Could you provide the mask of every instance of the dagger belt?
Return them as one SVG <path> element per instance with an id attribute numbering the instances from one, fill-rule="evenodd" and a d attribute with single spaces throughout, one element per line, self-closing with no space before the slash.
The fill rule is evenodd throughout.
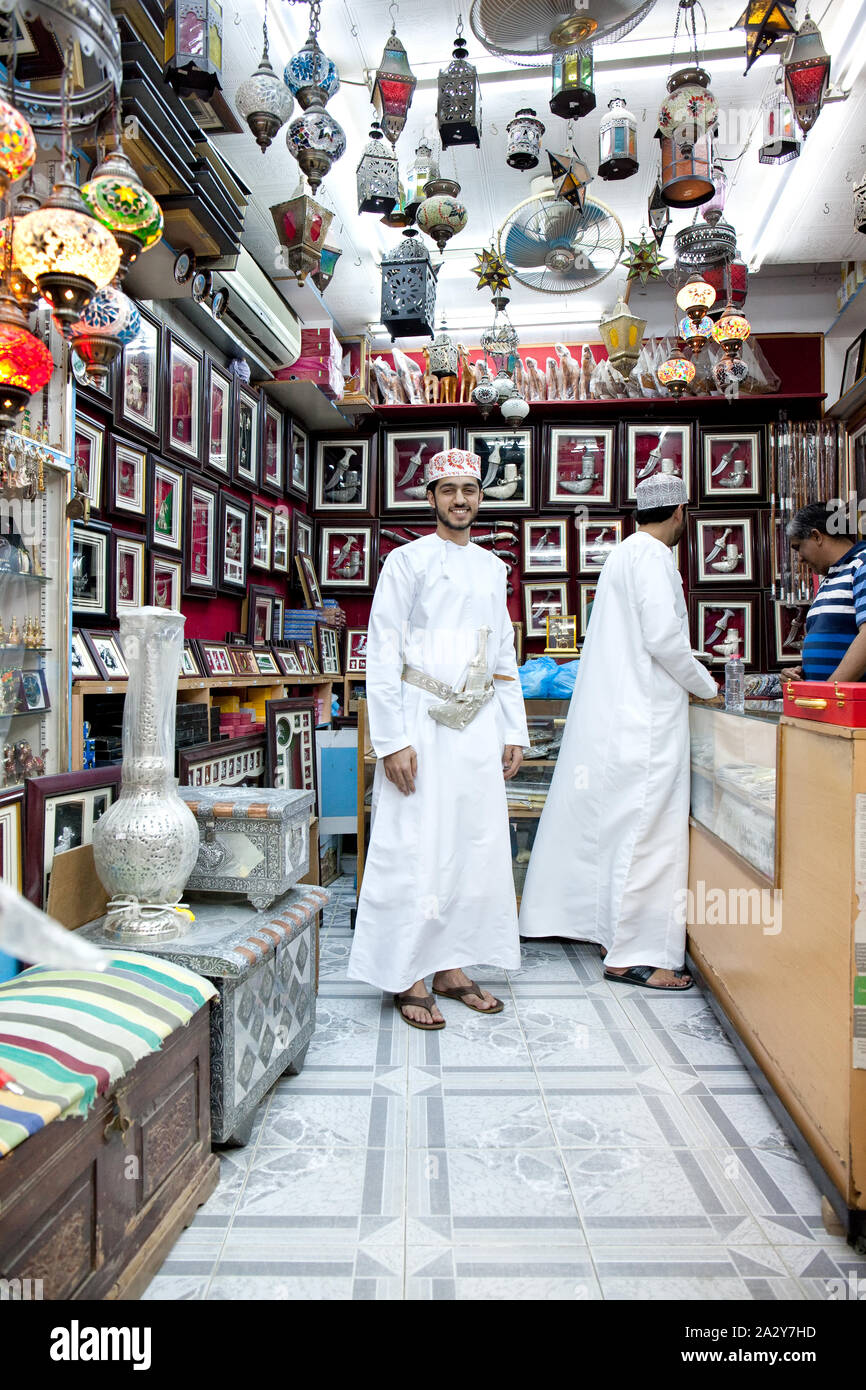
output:
<path id="1" fill-rule="evenodd" d="M 431 706 L 428 712 L 436 721 L 457 730 L 465 729 L 494 695 L 493 679 L 489 680 L 481 689 L 457 691 L 446 683 L 416 668 L 405 666 L 402 675 L 403 681 L 438 697 L 443 704 Z"/>

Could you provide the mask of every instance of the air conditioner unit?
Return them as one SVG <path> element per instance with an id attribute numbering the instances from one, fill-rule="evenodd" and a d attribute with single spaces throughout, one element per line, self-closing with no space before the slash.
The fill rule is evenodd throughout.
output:
<path id="1" fill-rule="evenodd" d="M 198 304 L 191 299 L 174 300 L 177 307 L 225 353 L 247 359 L 255 375 L 269 377 L 281 368 L 292 365 L 301 354 L 301 325 L 292 310 L 251 255 L 241 246 L 235 270 L 213 271 L 213 293 L 224 288 L 228 293 L 228 303 L 220 321 L 213 320 L 208 301 Z"/>

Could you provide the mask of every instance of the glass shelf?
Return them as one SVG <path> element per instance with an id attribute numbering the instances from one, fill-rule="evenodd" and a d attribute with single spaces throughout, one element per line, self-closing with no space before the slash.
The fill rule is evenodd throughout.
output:
<path id="1" fill-rule="evenodd" d="M 53 582 L 53 578 L 45 575 L 40 575 L 10 571 L 0 571 L 0 581 L 5 580 L 18 580 L 39 586 L 43 586 Z"/>

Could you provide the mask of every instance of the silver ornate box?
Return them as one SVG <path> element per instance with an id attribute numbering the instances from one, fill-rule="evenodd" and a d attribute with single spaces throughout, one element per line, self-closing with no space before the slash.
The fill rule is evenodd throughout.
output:
<path id="1" fill-rule="evenodd" d="M 208 790 L 182 785 L 178 793 L 197 819 L 200 835 L 200 853 L 186 886 L 188 892 L 224 892 L 244 894 L 255 909 L 264 910 L 309 872 L 309 822 L 314 800 L 313 791 L 276 789 L 217 787 Z"/>

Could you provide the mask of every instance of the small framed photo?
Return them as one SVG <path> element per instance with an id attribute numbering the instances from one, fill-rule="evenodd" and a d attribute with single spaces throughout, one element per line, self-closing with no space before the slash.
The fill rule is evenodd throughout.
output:
<path id="1" fill-rule="evenodd" d="M 163 445 L 165 452 L 200 466 L 202 450 L 202 406 L 203 364 L 201 355 L 169 329 L 167 339 L 164 397 L 166 404 Z"/>
<path id="2" fill-rule="evenodd" d="M 150 601 L 153 606 L 180 611 L 183 574 L 182 562 L 152 551 L 150 558 Z"/>
<path id="3" fill-rule="evenodd" d="M 214 678 L 225 677 L 233 677 L 236 673 L 229 654 L 229 647 L 224 643 L 199 638 L 197 642 L 200 659 L 206 677 Z"/>
<path id="4" fill-rule="evenodd" d="M 129 672 L 123 655 L 118 632 L 89 630 L 84 632 L 85 640 L 100 672 L 100 680 L 107 681 L 127 680 Z"/>
<path id="5" fill-rule="evenodd" d="M 597 587 L 595 583 L 586 583 L 582 582 L 578 584 L 580 632 L 581 637 L 585 639 L 595 597 Z"/>
<path id="6" fill-rule="evenodd" d="M 116 418 L 137 434 L 143 434 L 157 443 L 160 438 L 159 404 L 160 396 L 160 372 L 162 327 L 154 318 L 139 306 L 141 323 L 139 333 L 133 341 L 123 347 L 120 368 L 117 374 L 117 395 Z"/>
<path id="7" fill-rule="evenodd" d="M 546 652 L 572 653 L 577 651 L 577 616 L 559 615 L 557 616 L 548 616 L 546 620 Z"/>
<path id="8" fill-rule="evenodd" d="M 250 541 L 250 568 L 267 571 L 271 571 L 272 548 L 273 512 L 271 508 L 254 500 L 252 512 L 252 525 Z"/>
<path id="9" fill-rule="evenodd" d="M 772 613 L 772 645 L 769 649 L 774 652 L 775 664 L 784 666 L 799 665 L 802 660 L 802 652 L 809 605 L 789 605 L 775 601 L 768 597 Z"/>
<path id="10" fill-rule="evenodd" d="M 20 670 L 21 687 L 20 712 L 42 712 L 50 709 L 50 700 L 44 671 L 40 667 L 32 670 Z"/>
<path id="11" fill-rule="evenodd" d="M 76 628 L 72 630 L 70 645 L 70 672 L 72 680 L 102 680 L 102 675 L 88 646 L 82 631 Z"/>
<path id="12" fill-rule="evenodd" d="M 145 539 L 138 535 L 114 530 L 112 534 L 114 543 L 114 569 L 115 615 L 127 610 L 145 606 L 145 576 L 147 560 Z"/>
<path id="13" fill-rule="evenodd" d="M 599 574 L 612 549 L 623 540 L 623 520 L 619 518 L 601 518 L 590 521 L 581 517 L 578 522 L 578 571 L 583 574 Z"/>
<path id="14" fill-rule="evenodd" d="M 341 672 L 339 638 L 336 629 L 325 624 L 318 624 L 319 654 L 322 675 L 339 676 Z"/>
<path id="15" fill-rule="evenodd" d="M 737 583 L 754 588 L 759 581 L 756 563 L 756 518 L 753 512 L 733 514 L 692 513 L 689 518 L 691 537 L 690 552 L 692 585 Z"/>
<path id="16" fill-rule="evenodd" d="M 301 698 L 286 698 L 266 701 L 268 760 L 267 784 L 275 788 L 311 790 L 315 794 L 316 788 L 315 702 Z"/>
<path id="17" fill-rule="evenodd" d="M 309 445 L 308 435 L 296 422 L 292 421 L 287 457 L 286 493 L 306 503 L 309 501 L 310 489 Z"/>
<path id="18" fill-rule="evenodd" d="M 265 786 L 266 765 L 266 734 L 261 733 L 232 739 L 226 739 L 178 750 L 178 779 L 181 787 Z"/>
<path id="19" fill-rule="evenodd" d="M 703 501 L 714 500 L 723 504 L 733 498 L 758 498 L 764 496 L 764 471 L 762 457 L 763 428 L 759 427 L 753 430 L 704 432 L 702 436 L 703 458 Z"/>
<path id="20" fill-rule="evenodd" d="M 0 880 L 20 894 L 23 886 L 22 861 L 22 825 L 23 791 L 0 793 Z"/>
<path id="21" fill-rule="evenodd" d="M 301 644 L 306 648 L 307 657 L 308 673 L 311 675 L 317 676 L 322 674 L 316 650 L 315 642 Z"/>
<path id="22" fill-rule="evenodd" d="M 367 638 L 367 629 L 347 629 L 346 638 L 346 674 L 366 674 Z"/>
<path id="23" fill-rule="evenodd" d="M 205 420 L 206 426 L 204 452 L 205 468 L 225 480 L 229 479 L 231 468 L 232 383 L 230 377 L 206 354 L 205 359 Z"/>
<path id="24" fill-rule="evenodd" d="M 313 522 L 295 509 L 292 513 L 292 527 L 291 552 L 294 557 L 303 554 L 313 557 L 314 545 Z"/>
<path id="25" fill-rule="evenodd" d="M 866 341 L 866 331 L 852 341 L 845 354 L 840 390 L 840 398 L 845 396 L 856 383 L 862 373 L 861 363 L 863 355 L 864 341 Z"/>
<path id="26" fill-rule="evenodd" d="M 450 428 L 417 431 L 384 430 L 382 438 L 384 453 L 382 492 L 382 512 L 391 514 L 429 512 L 424 481 L 425 466 L 435 453 L 452 448 L 452 432 Z"/>
<path id="27" fill-rule="evenodd" d="M 279 648 L 275 650 L 275 655 L 279 666 L 282 673 L 288 676 L 303 674 L 303 669 L 298 658 L 297 654 L 294 650 L 286 648 Z"/>
<path id="28" fill-rule="evenodd" d="M 147 453 L 144 448 L 113 433 L 110 438 L 110 460 L 108 472 L 108 511 L 120 518 L 133 517 L 137 519 L 145 517 L 147 465 Z"/>
<path id="29" fill-rule="evenodd" d="M 627 507 L 636 504 L 636 484 L 659 472 L 682 478 L 691 498 L 691 426 L 678 423 L 662 424 L 626 423 L 627 490 L 623 502 Z"/>
<path id="30" fill-rule="evenodd" d="M 692 625 L 692 636 L 696 650 L 706 655 L 712 664 L 722 664 L 737 651 L 746 666 L 758 661 L 755 622 L 755 596 L 730 595 L 706 597 L 694 592 L 689 597 Z"/>
<path id="31" fill-rule="evenodd" d="M 319 580 L 312 557 L 303 552 L 295 554 L 295 561 L 305 601 L 306 607 L 312 609 L 319 609 L 323 607 L 323 600 Z"/>
<path id="32" fill-rule="evenodd" d="M 549 583 L 532 581 L 522 583 L 523 595 L 526 638 L 547 638 L 547 620 L 552 617 L 566 616 L 568 609 L 567 582 Z"/>
<path id="33" fill-rule="evenodd" d="M 185 639 L 180 668 L 180 676 L 190 678 L 201 678 L 204 673 L 200 664 L 197 652 L 190 639 Z"/>
<path id="34" fill-rule="evenodd" d="M 373 439 L 354 436 L 350 438 L 317 440 L 316 447 L 315 486 L 315 510 L 329 512 L 350 512 L 368 514 L 373 510 L 375 500 L 372 485 L 372 459 Z"/>
<path id="35" fill-rule="evenodd" d="M 310 658 L 310 649 L 308 644 L 299 641 L 295 643 L 295 650 L 301 669 L 302 674 L 308 676 L 314 674 Z"/>
<path id="36" fill-rule="evenodd" d="M 479 513 L 518 511 L 531 511 L 533 504 L 532 480 L 534 465 L 531 428 L 514 430 L 480 429 L 467 431 L 467 448 L 481 458 L 481 470 L 483 497 Z"/>
<path id="37" fill-rule="evenodd" d="M 548 463 L 543 501 L 543 507 L 561 509 L 564 505 L 577 506 L 611 506 L 615 505 L 614 488 L 615 433 L 613 428 L 591 429 L 575 429 L 551 427 L 549 433 Z"/>
<path id="38" fill-rule="evenodd" d="M 151 456 L 148 467 L 148 544 L 182 554 L 183 529 L 184 470 L 162 459 Z"/>
<path id="39" fill-rule="evenodd" d="M 512 625 L 514 632 L 514 646 L 516 661 L 518 666 L 523 665 L 524 657 L 524 627 L 522 621 L 512 621 Z"/>
<path id="40" fill-rule="evenodd" d="M 378 523 L 370 522 L 365 524 L 322 524 L 319 529 L 320 560 L 319 571 L 321 589 L 341 589 L 371 593 L 377 577 L 376 563 L 378 544 Z"/>
<path id="41" fill-rule="evenodd" d="M 234 415 L 235 429 L 233 445 L 233 468 L 232 477 L 235 484 L 254 490 L 258 487 L 259 469 L 259 424 L 260 412 L 258 396 L 235 376 L 234 383 Z"/>
<path id="42" fill-rule="evenodd" d="M 278 644 L 284 640 L 285 614 L 285 599 L 280 596 L 275 596 L 274 599 L 271 641 Z"/>
<path id="43" fill-rule="evenodd" d="M 216 488 L 198 478 L 188 477 L 187 482 L 187 512 L 185 546 L 184 594 L 189 597 L 215 595 L 217 587 L 217 565 L 216 554 L 218 523 L 218 493 Z"/>
<path id="44" fill-rule="evenodd" d="M 275 676 L 282 674 L 274 656 L 270 649 L 256 649 L 255 656 L 259 674 L 266 676 L 274 675 Z"/>
<path id="45" fill-rule="evenodd" d="M 282 498 L 284 491 L 284 416 L 280 408 L 264 398 L 262 429 L 262 448 L 261 491 L 273 493 Z"/>
<path id="46" fill-rule="evenodd" d="M 569 569 L 567 547 L 569 524 L 565 517 L 546 520 L 523 520 L 523 572 L 525 576 L 567 574 Z"/>
<path id="47" fill-rule="evenodd" d="M 73 478 L 75 493 L 89 498 L 91 509 L 98 511 L 102 505 L 103 461 L 106 431 L 104 426 L 91 417 L 77 412 L 75 417 Z"/>
<path id="48" fill-rule="evenodd" d="M 75 522 L 72 529 L 71 575 L 72 605 L 73 612 L 92 617 L 111 617 L 110 607 L 113 601 L 111 528 L 106 525 L 94 522 L 87 524 Z"/>
<path id="49" fill-rule="evenodd" d="M 259 675 L 258 665 L 253 649 L 249 646 L 237 646 L 229 645 L 228 650 L 234 673 L 240 676 L 250 675 L 255 676 Z"/>
<path id="50" fill-rule="evenodd" d="M 250 520 L 250 505 L 222 491 L 220 497 L 219 542 L 218 547 L 218 586 L 221 591 L 233 592 L 246 592 L 247 578 Z"/>
<path id="51" fill-rule="evenodd" d="M 278 506 L 273 513 L 273 537 L 272 568 L 275 573 L 287 574 L 289 570 L 290 525 L 288 512 L 285 506 Z"/>
<path id="52" fill-rule="evenodd" d="M 55 855 L 92 842 L 93 827 L 118 796 L 122 768 L 116 766 L 28 779 L 24 785 L 26 840 L 24 895 L 38 907 L 47 904 L 51 871 Z"/>
<path id="53" fill-rule="evenodd" d="M 273 611 L 275 595 L 272 589 L 252 584 L 249 589 L 247 640 L 254 646 L 268 647 L 272 639 L 273 627 Z"/>

